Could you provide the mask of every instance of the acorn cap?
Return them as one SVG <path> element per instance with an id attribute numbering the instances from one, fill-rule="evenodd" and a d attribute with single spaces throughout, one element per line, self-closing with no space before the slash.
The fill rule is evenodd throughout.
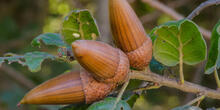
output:
<path id="1" fill-rule="evenodd" d="M 83 85 L 84 90 L 86 98 L 86 103 L 88 104 L 102 99 L 106 97 L 109 93 L 115 89 L 116 85 L 117 84 L 112 83 L 108 83 L 100 82 L 94 79 L 93 76 L 84 69 L 82 69 L 80 73 L 82 79 Z"/>
<path id="2" fill-rule="evenodd" d="M 83 70 L 80 72 L 71 72 L 64 74 L 61 75 L 50 80 L 49 80 L 33 89 L 28 93 L 23 98 L 18 105 L 23 104 L 45 104 L 43 105 L 50 104 L 52 105 L 57 104 L 68 104 L 79 103 L 83 102 L 90 103 L 95 101 L 100 100 L 107 96 L 116 86 L 115 84 L 107 84 L 100 82 L 96 81 L 87 71 Z"/>
<path id="3" fill-rule="evenodd" d="M 148 66 L 152 58 L 152 44 L 151 40 L 148 40 L 144 42 L 142 46 L 137 49 L 133 51 L 129 52 L 126 53 L 129 59 L 130 63 L 131 66 L 139 70 L 143 70 L 144 68 Z"/>
<path id="4" fill-rule="evenodd" d="M 117 46 L 118 47 L 124 51 L 128 56 L 130 63 L 131 66 L 137 69 L 144 69 L 149 63 L 151 59 L 152 55 L 152 42 L 150 38 L 147 35 L 144 28 L 141 23 L 137 16 L 131 7 L 126 0 L 109 0 L 109 6 L 110 22 L 113 35 L 113 37 Z"/>
<path id="5" fill-rule="evenodd" d="M 120 49 L 114 48 L 108 44 L 97 41 L 85 40 L 79 40 L 74 42 L 73 41 L 72 46 L 73 52 L 75 57 L 82 67 L 83 67 L 97 79 L 97 80 L 102 81 L 108 83 L 123 83 L 126 79 L 128 75 L 127 74 L 129 71 L 129 61 L 127 57 Z"/>

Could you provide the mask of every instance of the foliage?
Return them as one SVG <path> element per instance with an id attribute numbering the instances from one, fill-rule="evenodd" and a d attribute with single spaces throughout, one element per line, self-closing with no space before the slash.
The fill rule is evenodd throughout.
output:
<path id="1" fill-rule="evenodd" d="M 31 52 L 27 53 L 22 56 L 16 55 L 13 54 L 12 56 L 8 57 L 0 57 L 0 64 L 1 64 L 7 60 L 9 64 L 15 62 L 17 62 L 23 65 L 24 66 L 28 66 L 29 70 L 32 72 L 36 72 L 40 70 L 41 68 L 41 63 L 46 59 L 50 59 L 54 60 L 55 58 L 56 57 L 52 55 L 44 52 L 40 52 L 36 51 L 35 52 Z"/>
<path id="2" fill-rule="evenodd" d="M 71 44 L 73 41 L 81 39 L 91 40 L 95 40 L 99 35 L 99 32 L 96 24 L 93 17 L 92 16 L 88 10 L 74 10 L 65 18 L 63 23 L 62 34 L 64 37 L 65 41 L 69 44 Z"/>
<path id="3" fill-rule="evenodd" d="M 44 33 L 46 34 L 42 34 L 38 36 L 34 39 L 33 38 L 32 44 L 33 46 L 40 47 L 41 43 L 40 42 L 42 39 L 43 43 L 45 43 L 47 45 L 54 45 L 60 47 L 65 47 L 66 45 L 62 39 L 61 35 L 60 34 L 52 33 Z"/>
<path id="4" fill-rule="evenodd" d="M 89 110 L 108 110 L 113 107 L 116 100 L 116 98 L 105 98 L 105 99 L 99 102 L 97 102 L 91 105 L 88 109 Z M 115 110 L 131 110 L 130 106 L 124 101 L 122 100 L 121 99 L 117 105 Z"/>
<path id="5" fill-rule="evenodd" d="M 196 24 L 189 20 L 184 19 L 184 20 L 169 22 L 158 27 L 156 27 L 155 33 L 157 36 L 156 40 L 154 42 L 153 51 L 154 49 L 153 54 L 156 60 L 157 60 L 163 64 L 169 66 L 174 66 L 178 64 L 181 59 L 180 58 L 181 53 L 183 56 L 182 61 L 183 59 L 183 63 L 191 65 L 197 64 L 198 63 L 206 58 L 206 45 L 204 40 Z"/>
<path id="6" fill-rule="evenodd" d="M 153 51 L 154 57 L 150 63 L 150 67 L 153 72 L 161 73 L 166 67 L 163 65 L 169 66 L 173 66 L 177 65 L 180 61 L 180 54 L 184 55 L 182 59 L 185 64 L 193 65 L 198 63 L 202 61 L 206 58 L 206 44 L 199 30 L 197 25 L 190 20 L 184 19 L 184 20 L 169 22 L 161 25 L 153 29 L 150 35 L 154 44 Z M 98 28 L 94 19 L 91 14 L 88 10 L 73 10 L 64 20 L 62 26 L 61 34 L 53 33 L 45 33 L 38 36 L 32 41 L 32 45 L 37 47 L 41 47 L 41 41 L 46 45 L 53 45 L 59 47 L 58 53 L 62 56 L 66 55 L 61 48 L 70 49 L 70 44 L 76 40 L 82 39 L 91 40 L 95 40 L 99 37 L 99 33 Z M 35 51 L 26 53 L 22 56 L 13 54 L 9 54 L 5 57 L 0 57 L 0 64 L 5 63 L 3 62 L 8 61 L 8 63 L 17 62 L 28 67 L 31 72 L 36 72 L 40 70 L 42 62 L 46 59 L 56 59 L 57 57 L 48 53 L 44 52 Z M 213 67 L 219 67 L 218 62 L 218 58 L 219 54 L 218 41 L 220 33 L 220 29 L 219 22 L 214 29 L 213 32 L 211 44 L 211 49 L 209 53 L 209 59 L 207 65 L 208 72 L 209 74 Z M 91 106 L 86 104 L 82 105 L 72 105 L 59 109 L 62 110 L 84 110 L 88 108 L 88 110 L 109 110 L 114 104 L 117 98 L 112 98 L 110 97 L 98 102 L 92 104 Z M 140 98 L 139 95 L 129 92 L 128 94 L 124 94 L 124 100 L 120 100 L 117 104 L 116 110 L 131 110 L 138 98 Z M 200 108 L 192 106 L 184 106 L 175 108 L 172 110 L 200 110 Z M 134 81 L 127 87 L 132 90 L 141 84 L 141 81 Z M 61 5 L 67 10 L 70 8 L 63 4 Z M 66 12 L 65 10 L 56 12 L 61 13 Z M 162 23 L 165 20 L 161 20 Z M 166 16 L 164 19 L 167 20 Z M 56 8 L 51 8 L 52 10 Z"/>
<path id="7" fill-rule="evenodd" d="M 87 104 L 80 104 L 76 105 L 71 105 L 58 109 L 61 110 L 88 110 L 86 109 L 90 106 Z"/>
<path id="8" fill-rule="evenodd" d="M 211 46 L 209 51 L 207 63 L 205 68 L 205 72 L 206 74 L 210 74 L 214 72 L 213 71 L 216 69 L 219 69 L 220 65 L 220 39 L 219 41 L 220 37 L 220 19 L 214 28 L 212 32 L 211 41 Z"/>

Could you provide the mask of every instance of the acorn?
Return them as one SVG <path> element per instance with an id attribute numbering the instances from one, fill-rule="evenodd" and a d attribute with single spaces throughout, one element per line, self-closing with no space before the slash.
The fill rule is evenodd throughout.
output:
<path id="1" fill-rule="evenodd" d="M 85 68 L 88 72 L 92 74 L 96 80 L 107 83 L 111 83 L 122 84 L 127 79 L 129 70 L 129 62 L 128 58 L 120 49 L 116 48 L 113 47 L 105 43 L 97 41 L 85 40 L 79 40 L 72 43 L 72 48 L 74 55 L 74 56 L 81 66 Z"/>
<path id="2" fill-rule="evenodd" d="M 82 71 L 71 72 L 64 74 L 61 75 L 47 81 L 33 89 L 28 93 L 23 98 L 18 105 L 23 104 L 44 104 L 42 105 L 51 104 L 53 105 L 58 104 L 67 104 L 80 103 L 84 102 L 88 104 L 89 103 L 103 99 L 105 97 L 116 87 L 115 84 L 108 84 L 101 82 L 96 81 L 86 70 L 82 70 Z"/>
<path id="3" fill-rule="evenodd" d="M 127 0 L 109 0 L 109 6 L 110 22 L 113 36 L 116 46 L 126 53 L 129 59 L 131 67 L 136 68 L 134 69 L 142 70 L 147 67 L 151 60 L 152 56 L 152 42 L 150 38 L 146 33 L 145 30 L 137 16 L 131 7 L 128 3 Z"/>

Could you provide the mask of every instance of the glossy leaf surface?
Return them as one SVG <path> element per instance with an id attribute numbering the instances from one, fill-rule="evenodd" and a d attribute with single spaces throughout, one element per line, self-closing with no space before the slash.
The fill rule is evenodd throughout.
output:
<path id="1" fill-rule="evenodd" d="M 158 27 L 154 30 L 154 32 L 157 36 L 156 40 L 154 41 L 153 54 L 156 60 L 167 66 L 174 66 L 178 64 L 180 60 L 180 55 L 184 56 L 182 57 L 183 63 L 190 65 L 193 65 L 198 63 L 206 58 L 206 44 L 201 34 L 197 25 L 191 21 L 189 20 L 184 19 L 184 20 L 169 22 Z"/>

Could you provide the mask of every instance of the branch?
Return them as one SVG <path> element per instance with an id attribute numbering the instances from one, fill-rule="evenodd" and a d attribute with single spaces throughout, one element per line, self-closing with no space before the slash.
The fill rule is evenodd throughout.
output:
<path id="1" fill-rule="evenodd" d="M 185 83 L 181 85 L 180 85 L 176 79 L 172 79 L 161 76 L 156 74 L 157 73 L 147 72 L 133 71 L 131 74 L 131 78 L 134 79 L 136 79 L 148 81 L 159 83 L 161 86 L 165 86 L 178 89 L 185 92 L 192 93 L 196 94 L 201 93 L 205 96 L 213 99 L 220 99 L 220 92 L 219 92 L 216 90 L 211 89 L 195 84 L 185 81 Z"/>
<path id="2" fill-rule="evenodd" d="M 140 16 L 140 20 L 143 24 L 151 21 L 154 20 L 160 16 L 162 14 L 160 12 L 156 11 L 157 12 L 150 13 L 145 15 L 141 17 Z"/>
<path id="3" fill-rule="evenodd" d="M 184 16 L 178 13 L 174 10 L 163 4 L 156 0 L 142 0 L 143 2 L 147 3 L 151 6 L 159 10 L 160 11 L 165 13 L 173 18 L 173 19 L 178 20 L 184 19 Z M 200 30 L 206 39 L 210 39 L 211 33 L 211 32 L 205 29 L 200 27 Z"/>
<path id="4" fill-rule="evenodd" d="M 200 12 L 204 9 L 208 7 L 213 5 L 217 5 L 220 4 L 220 0 L 210 0 L 206 1 L 202 3 L 186 18 L 188 19 L 192 19 L 196 16 L 199 15 Z"/>
<path id="5" fill-rule="evenodd" d="M 22 73 L 20 73 L 14 69 L 8 66 L 4 65 L 3 64 L 0 68 L 1 71 L 4 71 L 1 73 L 4 73 L 9 77 L 15 81 L 19 84 L 28 89 L 33 89 L 31 88 L 35 87 L 35 85 L 32 81 L 28 79 L 24 76 L 23 77 Z"/>
<path id="6" fill-rule="evenodd" d="M 142 23 L 146 23 L 156 19 L 157 18 L 162 14 L 158 11 L 154 11 L 153 13 L 149 13 L 141 17 L 140 18 L 140 19 Z M 174 1 L 168 4 L 169 7 L 173 8 L 177 8 L 182 6 L 188 3 L 190 0 L 176 0 L 178 1 Z"/>

